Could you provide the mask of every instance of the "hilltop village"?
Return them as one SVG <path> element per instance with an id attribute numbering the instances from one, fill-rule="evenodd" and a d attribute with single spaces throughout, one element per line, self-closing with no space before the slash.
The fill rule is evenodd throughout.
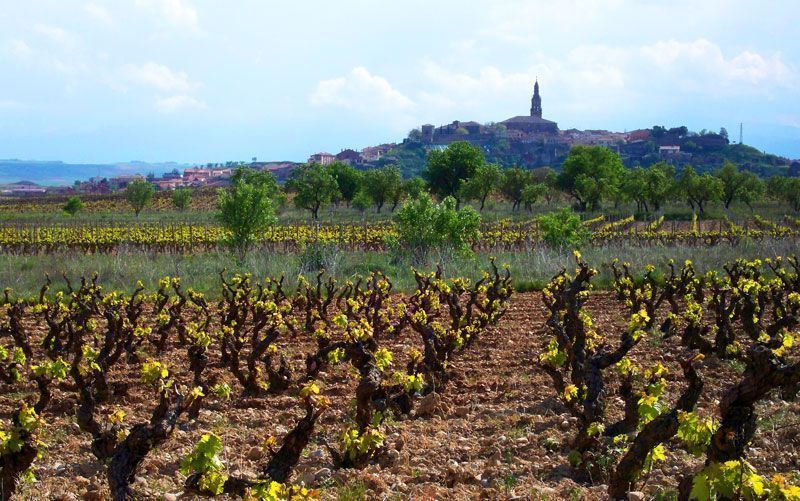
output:
<path id="1" fill-rule="evenodd" d="M 465 141 L 482 148 L 488 161 L 505 166 L 519 166 L 524 168 L 549 167 L 558 168 L 574 145 L 591 145 L 608 147 L 618 153 L 627 167 L 646 166 L 662 161 L 681 167 L 690 164 L 700 172 L 716 169 L 728 160 L 762 176 L 781 175 L 800 176 L 800 162 L 760 152 L 756 149 L 730 140 L 726 130 L 691 132 L 684 126 L 669 128 L 660 126 L 623 132 L 596 130 L 560 129 L 557 122 L 544 118 L 540 84 L 536 79 L 528 113 L 496 122 L 482 124 L 475 121 L 456 121 L 443 125 L 424 124 L 412 130 L 400 143 L 387 143 L 358 149 L 346 148 L 337 153 L 319 152 L 309 155 L 307 162 L 325 165 L 341 162 L 363 170 L 391 165 L 398 166 L 405 177 L 418 176 L 424 169 L 428 151 L 443 149 L 454 142 Z M 260 162 L 253 158 L 251 162 L 210 163 L 181 170 L 175 169 L 158 177 L 142 173 L 109 177 L 97 176 L 68 187 L 46 187 L 24 181 L 0 187 L 2 195 L 35 195 L 51 192 L 109 193 L 123 189 L 135 179 L 146 179 L 158 189 L 167 190 L 183 187 L 210 187 L 226 185 L 235 168 L 241 165 L 272 172 L 281 183 L 300 162 Z"/>

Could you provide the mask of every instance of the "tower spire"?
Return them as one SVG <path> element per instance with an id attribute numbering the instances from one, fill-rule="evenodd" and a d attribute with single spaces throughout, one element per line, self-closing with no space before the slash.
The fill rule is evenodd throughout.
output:
<path id="1" fill-rule="evenodd" d="M 532 98 L 531 115 L 532 116 L 540 118 L 542 117 L 542 113 L 541 98 L 539 92 L 538 75 L 535 81 L 534 89 L 534 93 Z"/>

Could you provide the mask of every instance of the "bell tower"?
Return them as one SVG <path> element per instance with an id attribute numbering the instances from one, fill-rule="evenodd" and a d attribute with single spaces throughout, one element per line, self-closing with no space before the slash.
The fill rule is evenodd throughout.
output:
<path id="1" fill-rule="evenodd" d="M 541 98 L 539 92 L 539 88 L 538 79 L 537 77 L 534 87 L 534 93 L 532 99 L 531 116 L 540 118 L 542 117 L 542 113 Z"/>

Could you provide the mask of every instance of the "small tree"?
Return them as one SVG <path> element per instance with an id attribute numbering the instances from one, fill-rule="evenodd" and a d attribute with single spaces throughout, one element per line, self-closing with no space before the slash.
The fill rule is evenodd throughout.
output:
<path id="1" fill-rule="evenodd" d="M 341 199 L 346 202 L 349 206 L 357 193 L 362 187 L 364 180 L 364 173 L 343 162 L 335 162 L 329 166 L 330 171 L 336 181 L 338 189 L 341 195 Z"/>
<path id="2" fill-rule="evenodd" d="M 665 201 L 673 195 L 675 190 L 674 168 L 664 162 L 659 162 L 646 169 L 638 167 L 627 172 L 621 182 L 621 190 L 627 199 L 637 202 L 637 211 L 649 212 L 653 210 L 658 211 Z"/>
<path id="3" fill-rule="evenodd" d="M 425 180 L 417 176 L 406 180 L 403 184 L 402 190 L 407 197 L 411 199 L 416 199 L 426 192 L 427 188 Z"/>
<path id="4" fill-rule="evenodd" d="M 769 182 L 769 191 L 772 196 L 781 201 L 788 203 L 792 208 L 796 212 L 800 211 L 800 178 L 788 178 L 780 176 L 773 176 Z"/>
<path id="5" fill-rule="evenodd" d="M 521 199 L 527 211 L 531 212 L 535 203 L 547 192 L 547 186 L 542 183 L 533 183 L 525 186 L 522 191 L 521 195 Z"/>
<path id="6" fill-rule="evenodd" d="M 750 207 L 753 202 L 762 196 L 765 190 L 764 183 L 760 180 L 756 174 L 748 171 L 740 171 L 738 167 L 734 164 L 726 161 L 722 167 L 713 174 L 723 183 L 722 200 L 727 210 L 734 201 L 741 201 Z"/>
<path id="7" fill-rule="evenodd" d="M 155 190 L 152 184 L 142 179 L 137 179 L 130 183 L 125 190 L 125 196 L 126 198 L 133 208 L 136 215 L 138 217 L 140 213 L 152 200 Z"/>
<path id="8" fill-rule="evenodd" d="M 400 172 L 398 168 L 389 166 L 378 169 L 370 170 L 366 172 L 364 182 L 364 189 L 374 202 L 378 213 L 380 213 L 383 206 L 387 201 L 393 201 L 400 192 L 402 185 L 402 180 Z"/>
<path id="9" fill-rule="evenodd" d="M 451 144 L 444 150 L 432 150 L 428 155 L 427 168 L 423 175 L 428 182 L 432 193 L 443 198 L 451 195 L 456 201 L 456 206 L 460 205 L 460 189 L 463 182 L 471 178 L 480 166 L 485 163 L 484 155 L 481 149 L 465 141 L 458 141 Z"/>
<path id="10" fill-rule="evenodd" d="M 636 167 L 628 172 L 621 182 L 621 191 L 627 199 L 634 201 L 637 206 L 637 212 L 641 212 L 643 207 L 646 212 L 649 212 L 647 202 L 646 175 L 646 171 L 640 167 Z"/>
<path id="11" fill-rule="evenodd" d="M 675 168 L 665 162 L 658 162 L 647 169 L 644 179 L 645 185 L 645 194 L 646 200 L 652 210 L 659 211 L 662 205 L 673 196 L 676 188 L 675 173 Z"/>
<path id="12" fill-rule="evenodd" d="M 481 219 L 479 214 L 470 207 L 456 209 L 455 199 L 448 197 L 438 204 L 434 204 L 430 196 L 422 194 L 419 198 L 406 202 L 395 214 L 394 219 L 401 244 L 410 250 L 417 260 L 423 259 L 432 248 L 449 248 L 464 252 L 469 249 L 470 242 L 477 238 Z"/>
<path id="13" fill-rule="evenodd" d="M 699 210 L 700 214 L 703 214 L 707 203 L 721 199 L 724 192 L 723 182 L 718 178 L 710 174 L 697 175 L 693 167 L 686 165 L 678 183 L 678 189 L 693 210 Z"/>
<path id="14" fill-rule="evenodd" d="M 538 223 L 542 239 L 547 245 L 553 248 L 559 249 L 563 248 L 576 249 L 580 248 L 590 237 L 590 232 L 586 226 L 582 224 L 580 217 L 567 208 L 560 209 L 562 210 L 539 216 Z"/>
<path id="15" fill-rule="evenodd" d="M 357 192 L 352 199 L 351 206 L 355 208 L 359 211 L 363 213 L 372 206 L 374 202 L 370 196 L 366 191 L 362 189 Z"/>
<path id="16" fill-rule="evenodd" d="M 62 208 L 64 212 L 72 216 L 81 211 L 84 207 L 82 200 L 77 196 L 71 196 Z"/>
<path id="17" fill-rule="evenodd" d="M 558 178 L 560 187 L 569 193 L 578 203 L 581 210 L 586 210 L 587 206 L 594 210 L 598 209 L 602 200 L 612 198 L 619 189 L 625 170 L 619 155 L 607 147 L 578 145 L 572 148 L 562 166 L 562 171 Z"/>
<path id="18" fill-rule="evenodd" d="M 512 203 L 512 210 L 516 210 L 522 201 L 522 191 L 526 185 L 530 183 L 532 178 L 530 171 L 525 170 L 518 167 L 513 167 L 505 171 L 503 180 L 500 185 L 500 190 L 505 199 Z"/>
<path id="19" fill-rule="evenodd" d="M 218 211 L 217 218 L 230 233 L 228 240 L 229 245 L 237 251 L 240 261 L 244 256 L 248 247 L 257 237 L 258 233 L 277 221 L 269 187 L 265 184 L 256 184 L 249 182 L 245 179 L 241 179 L 229 189 L 220 189 L 218 196 Z"/>
<path id="20" fill-rule="evenodd" d="M 503 172 L 497 164 L 482 164 L 476 170 L 475 174 L 463 183 L 461 189 L 462 197 L 467 200 L 472 199 L 480 202 L 480 212 L 484 209 L 486 200 L 492 192 L 498 189 L 503 181 Z"/>
<path id="21" fill-rule="evenodd" d="M 189 206 L 191 201 L 192 195 L 191 189 L 187 188 L 178 188 L 173 191 L 171 198 L 174 207 L 181 211 L 185 211 Z"/>
<path id="22" fill-rule="evenodd" d="M 340 194 L 336 180 L 329 170 L 319 164 L 308 164 L 295 169 L 290 176 L 286 187 L 296 192 L 294 200 L 296 207 L 309 210 L 314 220 L 318 218 L 319 209 L 331 203 Z"/>

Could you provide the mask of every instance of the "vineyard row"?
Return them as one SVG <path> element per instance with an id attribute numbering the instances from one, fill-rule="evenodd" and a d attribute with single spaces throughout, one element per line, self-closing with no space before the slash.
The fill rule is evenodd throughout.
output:
<path id="1" fill-rule="evenodd" d="M 0 225 L 0 252 L 10 254 L 34 254 L 73 250 L 95 253 L 113 252 L 123 247 L 162 252 L 190 252 L 218 250 L 228 237 L 230 232 L 220 226 L 200 224 L 52 225 Z M 631 217 L 608 223 L 599 217 L 584 223 L 591 232 L 591 245 L 600 246 L 618 242 L 642 246 L 680 244 L 706 246 L 722 243 L 737 244 L 743 237 L 757 241 L 769 238 L 797 238 L 800 232 L 797 221 L 789 220 L 780 225 L 757 217 L 752 221 L 742 226 L 725 221 L 684 223 L 666 222 L 662 218 L 650 223 L 638 223 Z M 270 227 L 255 238 L 260 249 L 282 252 L 294 252 L 310 244 L 331 244 L 354 250 L 385 250 L 388 242 L 399 238 L 393 223 L 361 224 L 327 224 L 311 225 L 299 224 Z M 542 244 L 542 236 L 536 221 L 521 222 L 502 221 L 483 225 L 478 239 L 471 244 L 474 250 L 509 251 L 530 249 Z"/>

